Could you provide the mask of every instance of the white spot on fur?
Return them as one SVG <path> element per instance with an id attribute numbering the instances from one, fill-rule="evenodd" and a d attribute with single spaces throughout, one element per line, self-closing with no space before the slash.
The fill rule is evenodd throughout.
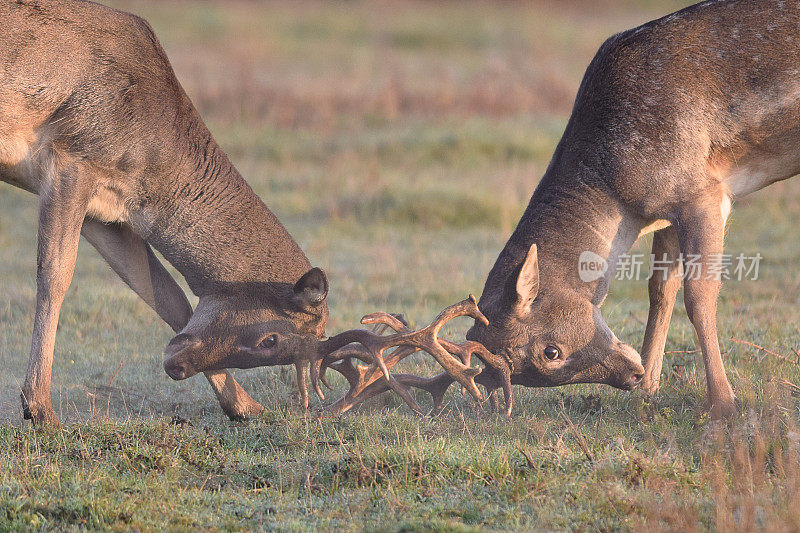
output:
<path id="1" fill-rule="evenodd" d="M 787 170 L 783 168 L 787 162 L 779 158 L 766 160 L 752 161 L 748 165 L 736 167 L 729 172 L 724 178 L 724 183 L 733 198 L 741 197 L 761 189 L 782 178 L 787 174 Z M 794 173 L 791 169 L 788 172 L 789 176 Z"/>
<path id="2" fill-rule="evenodd" d="M 114 222 L 123 222 L 128 220 L 129 213 L 126 204 L 117 192 L 107 187 L 100 187 L 93 196 L 88 205 L 88 214 L 92 217 L 103 222 L 111 223 Z"/>
<path id="3" fill-rule="evenodd" d="M 727 221 L 731 211 L 732 207 L 732 202 L 730 196 L 724 194 L 720 204 L 720 210 L 723 222 Z"/>
<path id="4" fill-rule="evenodd" d="M 13 166 L 17 165 L 26 159 L 30 151 L 32 140 L 21 134 L 15 134 L 8 136 L 0 136 L 0 164 L 7 166 Z"/>
<path id="5" fill-rule="evenodd" d="M 639 238 L 650 233 L 663 229 L 670 226 L 672 224 L 667 220 L 659 219 L 650 223 L 640 230 L 638 237 Z"/>

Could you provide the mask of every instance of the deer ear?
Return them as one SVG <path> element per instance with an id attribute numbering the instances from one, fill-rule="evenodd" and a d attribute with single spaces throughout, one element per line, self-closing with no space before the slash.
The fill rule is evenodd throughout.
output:
<path id="1" fill-rule="evenodd" d="M 538 253 L 537 246 L 534 242 L 530 248 L 524 261 L 515 275 L 509 278 L 506 289 L 506 305 L 511 308 L 512 314 L 521 318 L 529 314 L 531 305 L 538 294 L 539 290 L 539 282 Z"/>
<path id="2" fill-rule="evenodd" d="M 295 284 L 293 288 L 293 298 L 296 305 L 302 309 L 306 309 L 316 307 L 324 302 L 329 289 L 329 284 L 326 275 L 322 269 L 314 267 L 303 275 Z"/>

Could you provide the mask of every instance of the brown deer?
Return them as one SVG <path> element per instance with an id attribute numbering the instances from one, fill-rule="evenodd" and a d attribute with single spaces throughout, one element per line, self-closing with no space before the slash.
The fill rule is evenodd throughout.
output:
<path id="1" fill-rule="evenodd" d="M 722 417 L 736 412 L 734 394 L 725 374 L 717 334 L 716 316 L 720 265 L 726 221 L 734 199 L 800 173 L 800 3 L 770 0 L 715 0 L 703 2 L 610 38 L 601 47 L 584 75 L 569 122 L 547 169 L 517 227 L 489 273 L 479 305 L 490 323 L 477 322 L 466 337 L 482 342 L 492 352 L 505 354 L 513 363 L 512 382 L 532 386 L 550 386 L 582 382 L 602 382 L 626 389 L 639 385 L 651 394 L 658 390 L 667 331 L 678 289 L 684 277 L 685 306 L 703 352 L 711 416 Z M 666 275 L 653 275 L 649 281 L 650 307 L 641 356 L 615 337 L 599 313 L 618 260 L 641 235 L 654 231 L 652 255 L 668 265 Z M 581 281 L 578 268 L 581 252 L 594 252 L 607 262 L 606 274 L 592 282 Z M 696 257 L 702 275 L 681 277 L 681 258 Z"/>
<path id="2" fill-rule="evenodd" d="M 127 284 L 179 334 L 166 347 L 165 371 L 176 380 L 204 371 L 225 412 L 232 417 L 250 416 L 263 410 L 224 369 L 274 363 L 264 357 L 287 334 L 317 338 L 325 333 L 328 282 L 322 270 L 314 268 L 287 231 L 245 182 L 212 137 L 174 75 L 167 58 L 149 25 L 138 17 L 86 1 L 0 0 L 0 180 L 39 195 L 37 298 L 30 361 L 21 393 L 24 416 L 38 423 L 57 423 L 50 396 L 51 370 L 59 312 L 73 274 L 80 234 L 90 242 Z M 151 245 L 181 272 L 199 301 L 194 313 L 181 289 L 155 257 Z"/>

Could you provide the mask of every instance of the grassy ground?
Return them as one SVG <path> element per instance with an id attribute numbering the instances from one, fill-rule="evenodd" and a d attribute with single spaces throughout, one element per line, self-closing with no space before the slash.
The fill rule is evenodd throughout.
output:
<path id="1" fill-rule="evenodd" d="M 759 280 L 727 283 L 720 300 L 720 334 L 730 379 L 742 403 L 742 417 L 726 425 L 710 424 L 703 407 L 704 371 L 680 301 L 669 336 L 663 390 L 654 400 L 593 385 L 547 390 L 516 390 L 516 409 L 511 421 L 489 413 L 453 390 L 441 416 L 419 419 L 393 397 L 383 398 L 344 418 L 308 419 L 298 408 L 289 369 L 240 370 L 236 375 L 268 411 L 261 419 L 244 424 L 226 421 L 203 378 L 173 383 L 161 369 L 161 354 L 171 331 L 115 277 L 88 245 L 82 246 L 75 280 L 62 313 L 54 367 L 54 405 L 65 427 L 37 432 L 21 423 L 17 392 L 25 371 L 35 293 L 35 200 L 30 196 L 0 184 L 0 530 L 33 528 L 358 530 L 747 529 L 794 530 L 800 528 L 800 438 L 797 351 L 800 347 L 799 182 L 780 183 L 737 204 L 729 227 L 728 250 L 763 255 Z M 153 1 L 115 4 L 149 18 L 183 83 L 234 162 L 332 282 L 330 332 L 354 326 L 362 314 L 381 309 L 401 312 L 420 324 L 442 308 L 479 289 L 541 175 L 564 126 L 583 69 L 605 36 L 681 7 L 685 2 L 616 0 L 552 3 L 165 3 Z M 621 339 L 639 346 L 647 314 L 646 283 L 617 281 L 603 309 L 609 323 Z M 435 366 L 419 358 L 416 370 L 433 373 Z M 453 337 L 464 335 L 465 321 L 447 330 Z M 763 351 L 730 339 L 757 343 Z"/>

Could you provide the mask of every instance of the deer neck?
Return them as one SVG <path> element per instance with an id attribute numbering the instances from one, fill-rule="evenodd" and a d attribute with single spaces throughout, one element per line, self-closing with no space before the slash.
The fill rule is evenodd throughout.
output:
<path id="1" fill-rule="evenodd" d="M 523 262 L 531 245 L 537 243 L 541 294 L 567 291 L 600 305 L 606 296 L 620 256 L 628 252 L 638 236 L 643 224 L 639 219 L 626 211 L 621 202 L 604 184 L 600 178 L 600 174 L 580 164 L 567 168 L 552 163 L 532 197 L 527 208 L 489 275 L 484 293 L 501 294 L 507 280 Z M 595 261 L 595 269 L 586 261 Z M 598 270 L 604 264 L 605 270 Z"/>
<path id="2" fill-rule="evenodd" d="M 148 193 L 152 200 L 145 210 L 147 240 L 184 276 L 192 291 L 198 296 L 234 292 L 256 295 L 265 291 L 278 298 L 311 267 L 308 259 L 284 227 L 244 180 L 204 127 L 199 125 L 186 152 L 190 154 L 175 172 Z"/>

